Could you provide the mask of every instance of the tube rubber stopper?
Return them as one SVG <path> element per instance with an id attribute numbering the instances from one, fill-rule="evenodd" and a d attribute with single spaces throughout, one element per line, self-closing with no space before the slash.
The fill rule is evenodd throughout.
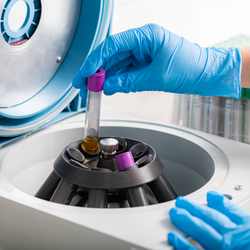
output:
<path id="1" fill-rule="evenodd" d="M 131 152 L 127 152 L 120 154 L 116 156 L 115 157 L 115 161 L 116 159 L 117 166 L 119 170 L 122 170 L 129 167 L 135 166 L 135 164 L 133 156 Z"/>
<path id="2" fill-rule="evenodd" d="M 103 86 L 105 79 L 105 70 L 101 68 L 99 68 L 96 72 L 96 73 L 91 76 L 87 78 L 87 89 L 93 92 L 99 92 L 103 90 Z"/>

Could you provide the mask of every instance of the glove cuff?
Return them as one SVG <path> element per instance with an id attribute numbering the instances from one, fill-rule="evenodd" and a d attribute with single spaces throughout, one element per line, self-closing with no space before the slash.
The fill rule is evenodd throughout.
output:
<path id="1" fill-rule="evenodd" d="M 240 98 L 241 92 L 241 74 L 242 62 L 240 53 L 239 48 L 235 47 L 228 48 L 206 48 L 207 52 L 207 62 L 204 70 L 200 78 L 197 83 L 198 89 L 198 94 L 205 96 L 216 96 L 231 97 L 236 99 Z"/>

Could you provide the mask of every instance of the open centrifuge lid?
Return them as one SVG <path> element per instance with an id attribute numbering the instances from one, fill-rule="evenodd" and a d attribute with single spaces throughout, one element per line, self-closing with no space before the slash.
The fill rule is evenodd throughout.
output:
<path id="1" fill-rule="evenodd" d="M 0 42 L 0 61 L 1 67 L 0 96 L 0 137 L 12 137 L 20 135 L 36 130 L 49 122 L 59 114 L 63 110 L 76 112 L 83 107 L 81 99 L 78 98 L 72 102 L 79 92 L 71 86 L 71 81 L 78 70 L 91 50 L 99 44 L 108 35 L 111 19 L 113 1 L 97 0 L 77 0 L 73 1 L 67 0 L 55 0 L 51 1 L 43 0 L 0 0 L 1 29 Z M 12 30 L 9 21 L 12 9 L 19 2 L 24 2 L 27 9 L 25 19 L 21 27 L 17 30 Z"/>

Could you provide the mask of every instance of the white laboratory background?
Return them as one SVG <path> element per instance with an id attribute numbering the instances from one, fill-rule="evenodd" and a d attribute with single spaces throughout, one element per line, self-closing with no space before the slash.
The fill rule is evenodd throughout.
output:
<path id="1" fill-rule="evenodd" d="M 241 36 L 250 36 L 250 0 L 155 0 L 114 0 L 114 8 L 112 34 L 117 33 L 128 29 L 142 26 L 148 23 L 156 23 L 186 39 L 202 46 L 212 46 L 228 40 L 234 38 Z M 113 106 L 140 115 L 145 116 L 153 120 L 158 120 L 168 122 L 173 122 L 175 109 L 174 94 L 158 92 L 142 92 L 144 93 L 117 94 L 103 98 L 104 105 Z"/>

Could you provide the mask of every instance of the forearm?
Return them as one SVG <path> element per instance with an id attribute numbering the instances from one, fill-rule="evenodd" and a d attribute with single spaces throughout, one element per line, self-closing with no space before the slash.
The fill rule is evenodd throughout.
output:
<path id="1" fill-rule="evenodd" d="M 241 87 L 244 88 L 250 88 L 250 46 L 241 48 L 240 47 L 240 51 L 242 60 L 242 64 L 241 81 Z"/>

